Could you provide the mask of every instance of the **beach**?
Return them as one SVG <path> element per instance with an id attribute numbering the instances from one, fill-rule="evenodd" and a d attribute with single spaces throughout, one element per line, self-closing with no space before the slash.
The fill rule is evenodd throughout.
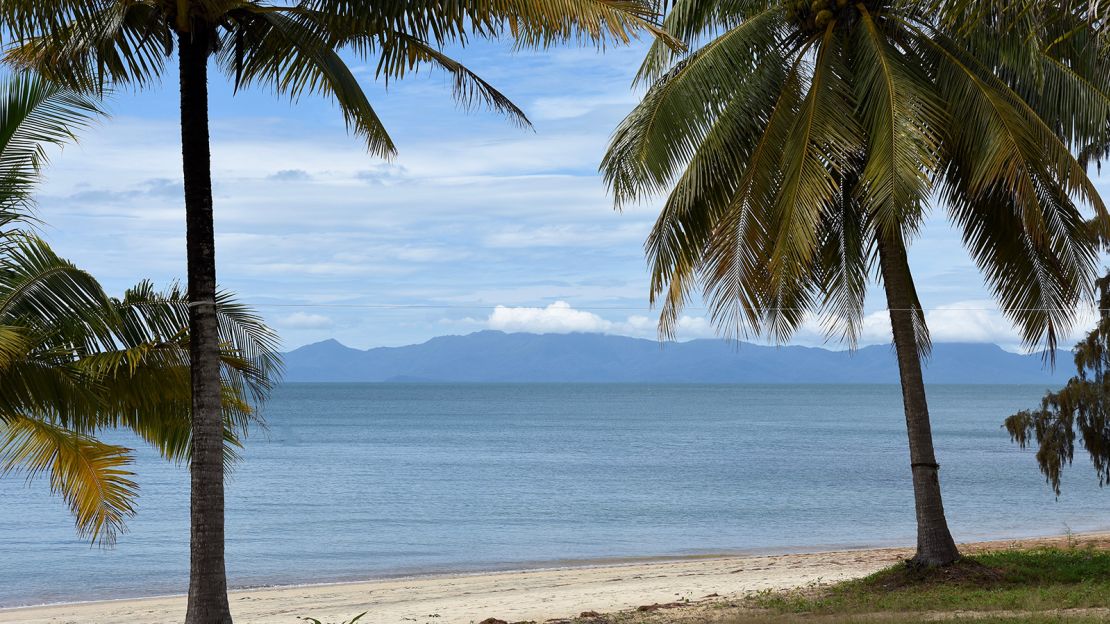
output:
<path id="1" fill-rule="evenodd" d="M 567 619 L 588 611 L 603 613 L 690 601 L 694 604 L 727 600 L 760 590 L 794 588 L 861 577 L 898 562 L 913 553 L 911 548 L 879 548 L 756 556 L 708 556 L 587 566 L 474 574 L 439 575 L 349 583 L 242 590 L 231 592 L 231 608 L 237 622 L 256 624 L 291 624 L 308 615 L 326 622 L 341 622 L 367 610 L 368 614 L 359 622 L 410 622 L 444 624 L 466 624 L 494 618 L 510 622 Z M 39 624 L 169 624 L 183 620 L 185 596 L 164 597 L 65 604 L 0 610 L 0 623 Z M 1102 549 L 1110 545 L 1110 532 L 1079 536 L 996 541 L 963 544 L 963 552 L 1042 545 L 1062 546 L 1075 539 Z"/>

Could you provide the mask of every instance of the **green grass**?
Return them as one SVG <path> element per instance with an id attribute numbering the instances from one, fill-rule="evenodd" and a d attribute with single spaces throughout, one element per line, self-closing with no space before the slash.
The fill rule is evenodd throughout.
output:
<path id="1" fill-rule="evenodd" d="M 829 585 L 818 585 L 797 590 L 759 593 L 748 598 L 669 605 L 659 609 L 625 611 L 559 621 L 568 624 L 917 624 L 944 622 L 984 624 L 1093 624 L 1110 622 L 1110 550 L 1073 546 L 1062 548 L 1013 549 L 975 554 L 955 565 L 933 570 L 914 570 L 901 564 L 861 579 Z"/>
<path id="2" fill-rule="evenodd" d="M 573 620 L 567 624 L 922 624 L 940 622 L 950 622 L 984 624 L 1104 624 L 1110 620 L 1109 612 L 1102 610 L 1095 612 L 1088 611 L 1011 613 L 934 611 L 926 612 L 889 612 L 849 614 L 791 613 L 776 614 L 735 605 L 715 612 L 702 611 L 690 613 L 677 610 L 646 615 L 626 612 L 606 615 L 599 618 Z"/>
<path id="3" fill-rule="evenodd" d="M 809 616 L 800 617 L 744 615 L 714 622 L 714 624 L 895 624 L 935 624 L 939 622 L 949 623 L 978 624 L 1105 624 L 1107 620 L 1106 616 L 1080 616 L 1061 614 L 1034 614 L 1015 616 L 946 616 L 942 614 L 920 615 L 892 614 L 867 614 L 869 615 Z"/>
<path id="4" fill-rule="evenodd" d="M 746 599 L 749 607 L 765 610 L 771 614 L 803 614 L 820 615 L 878 613 L 957 611 L 1010 611 L 1029 612 L 1110 607 L 1110 552 L 1083 548 L 1040 548 L 1032 550 L 1006 550 L 973 555 L 952 566 L 935 570 L 917 571 L 900 564 L 859 580 L 795 591 L 761 593 Z M 1075 619 L 1059 619 L 1062 615 L 1043 614 L 1047 619 L 1014 619 L 974 620 L 980 622 L 1080 622 L 1089 620 Z M 1088 621 L 1107 621 L 1102 614 L 1099 619 Z"/>

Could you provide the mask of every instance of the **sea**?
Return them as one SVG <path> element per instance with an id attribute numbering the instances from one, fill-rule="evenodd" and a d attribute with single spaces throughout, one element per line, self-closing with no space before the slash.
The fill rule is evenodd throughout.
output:
<path id="1" fill-rule="evenodd" d="M 288 384 L 277 387 L 265 409 L 266 428 L 253 431 L 227 482 L 227 552 L 229 583 L 234 587 L 324 583 L 422 574 L 550 567 L 701 554 L 766 553 L 913 544 L 915 532 L 909 463 L 900 389 L 894 385 Z M 114 434 L 108 439 L 137 446 L 136 479 L 142 487 L 136 515 L 111 549 L 81 541 L 61 499 L 50 494 L 47 479 L 0 476 L 0 607 L 182 593 L 188 588 L 188 468 L 164 461 L 129 436 Z M 1006 415 L 1037 405 L 1046 386 L 933 385 L 928 390 L 946 512 L 957 541 L 1025 537 L 1110 528 L 1110 492 L 1100 489 L 1086 454 L 1078 452 L 1058 500 L 1037 469 L 1033 450 L 1019 450 L 1001 426 Z"/>

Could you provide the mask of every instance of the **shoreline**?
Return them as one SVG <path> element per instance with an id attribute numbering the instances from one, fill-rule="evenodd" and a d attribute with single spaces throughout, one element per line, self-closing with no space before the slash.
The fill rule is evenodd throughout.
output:
<path id="1" fill-rule="evenodd" d="M 329 580 L 282 582 L 236 585 L 229 588 L 229 593 L 352 585 L 405 580 L 440 579 L 510 573 L 522 573 L 618 567 L 629 565 L 681 562 L 715 559 L 740 559 L 794 555 L 812 555 L 909 549 L 909 542 L 892 539 L 865 543 L 835 543 L 753 548 L 690 551 L 659 555 L 621 555 L 600 557 L 530 560 L 454 568 L 448 567 L 351 576 Z M 1091 529 L 1067 533 L 1051 532 L 1024 532 L 1004 537 L 980 536 L 958 543 L 962 546 L 983 544 L 1003 544 L 1015 541 L 1023 541 L 1066 539 L 1068 535 L 1078 538 L 1110 538 L 1110 525 Z M 0 604 L 0 623 L 5 612 L 22 609 L 73 606 L 89 604 L 185 597 L 185 591 L 133 595 L 117 598 L 91 598 L 6 606 Z"/>
<path id="2" fill-rule="evenodd" d="M 236 589 L 229 593 L 233 613 L 240 621 L 265 624 L 292 623 L 305 616 L 342 621 L 367 610 L 366 623 L 406 621 L 467 624 L 492 617 L 508 621 L 559 619 L 573 617 L 584 611 L 611 612 L 649 604 L 704 600 L 710 596 L 734 598 L 754 591 L 798 587 L 817 582 L 833 582 L 864 576 L 909 556 L 913 548 L 896 546 L 783 553 L 697 554 L 662 557 L 626 558 L 522 569 L 424 574 L 357 581 L 344 581 Z M 118 622 L 159 624 L 179 621 L 184 611 L 185 595 L 172 595 L 59 603 L 0 609 L 0 623 L 53 624 L 64 622 L 91 624 Z M 1022 546 L 1065 544 L 1071 539 L 1110 542 L 1110 532 L 1090 532 L 1063 536 L 1015 538 L 960 544 L 964 552 Z"/>

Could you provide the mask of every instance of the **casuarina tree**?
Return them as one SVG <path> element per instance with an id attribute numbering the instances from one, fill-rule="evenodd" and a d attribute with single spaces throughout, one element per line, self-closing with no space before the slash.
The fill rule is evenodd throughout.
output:
<path id="1" fill-rule="evenodd" d="M 1077 372 L 1061 390 L 1046 393 L 1038 408 L 1020 411 L 1006 419 L 1004 423 L 1013 440 L 1023 448 L 1035 445 L 1038 466 L 1058 497 L 1061 493 L 1061 474 L 1064 466 L 1073 462 L 1077 440 L 1088 453 L 1101 486 L 1110 483 L 1110 274 L 1099 279 L 1097 284 L 1100 291 L 1099 318 L 1096 326 L 1074 349 L 1074 362 Z"/>

